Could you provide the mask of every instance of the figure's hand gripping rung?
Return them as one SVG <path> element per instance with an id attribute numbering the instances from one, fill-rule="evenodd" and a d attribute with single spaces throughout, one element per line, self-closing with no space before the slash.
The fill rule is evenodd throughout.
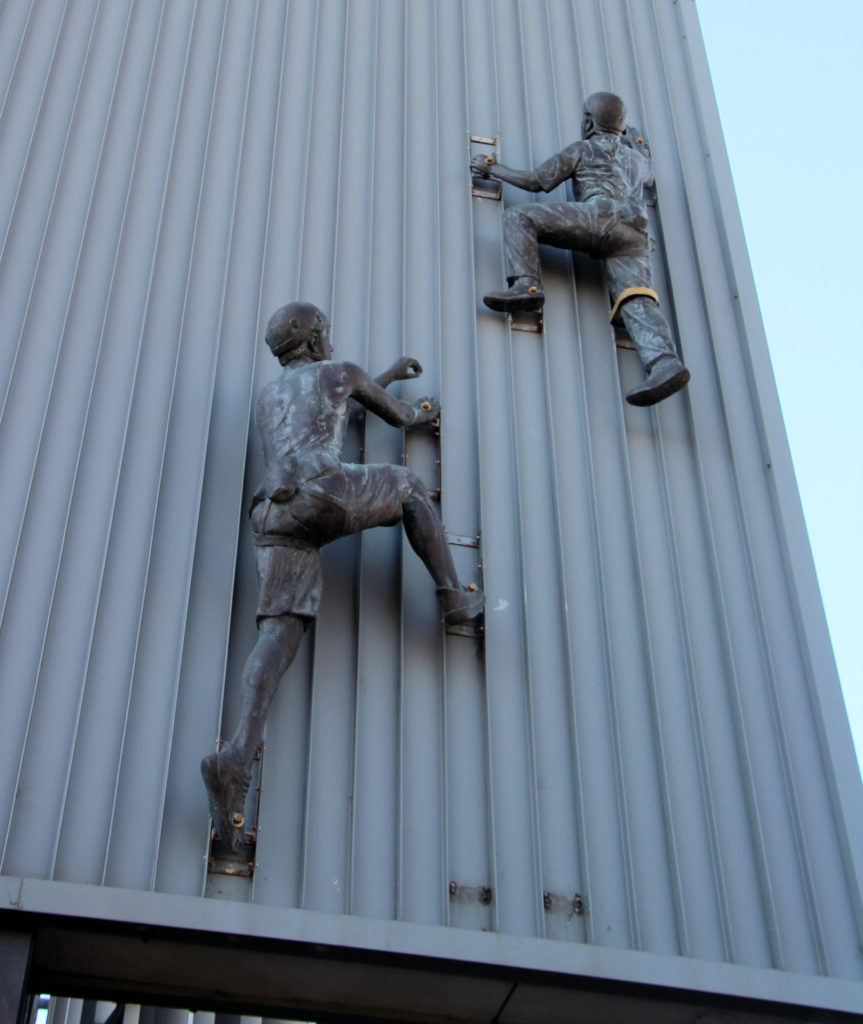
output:
<path id="1" fill-rule="evenodd" d="M 469 134 L 469 158 L 471 174 L 471 192 L 473 196 L 500 201 L 502 197 L 502 183 L 498 180 L 489 178 L 481 173 L 478 165 L 482 162 L 477 158 L 483 158 L 484 163 L 490 166 L 496 162 L 499 135 L 493 137 L 474 134 Z"/>

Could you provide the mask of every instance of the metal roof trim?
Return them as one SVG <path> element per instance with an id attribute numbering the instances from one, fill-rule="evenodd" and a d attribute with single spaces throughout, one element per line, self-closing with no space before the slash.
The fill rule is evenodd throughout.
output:
<path id="1" fill-rule="evenodd" d="M 614 982 L 833 1011 L 856 1013 L 863 1004 L 863 983 L 634 951 L 402 922 L 387 921 L 152 892 L 7 877 L 0 878 L 0 906 L 45 919 L 72 918 L 86 931 L 113 921 L 139 934 L 142 928 L 172 929 L 187 936 L 199 932 L 232 936 L 234 940 L 269 940 L 341 949 L 348 948 L 382 956 L 396 955 L 485 967 Z"/>

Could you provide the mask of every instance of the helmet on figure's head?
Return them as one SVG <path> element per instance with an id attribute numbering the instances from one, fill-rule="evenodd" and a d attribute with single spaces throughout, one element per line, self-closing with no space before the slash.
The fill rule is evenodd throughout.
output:
<path id="1" fill-rule="evenodd" d="M 308 302 L 296 301 L 282 307 L 273 314 L 268 323 L 265 339 L 272 352 L 283 364 L 304 355 L 316 360 L 329 359 L 331 354 L 328 335 L 330 325 L 328 319 L 317 307 Z"/>
<path id="2" fill-rule="evenodd" d="M 606 92 L 597 92 L 588 97 L 584 105 L 584 113 L 582 125 L 582 134 L 585 139 L 597 133 L 621 134 L 625 127 L 626 112 L 624 103 L 619 96 Z"/>

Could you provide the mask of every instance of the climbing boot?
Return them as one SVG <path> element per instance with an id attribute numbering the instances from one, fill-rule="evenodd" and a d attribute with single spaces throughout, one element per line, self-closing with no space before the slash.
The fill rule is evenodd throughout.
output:
<path id="1" fill-rule="evenodd" d="M 478 589 L 471 590 L 467 588 L 462 589 L 439 587 L 436 592 L 443 614 L 445 625 L 450 626 L 462 625 L 475 619 L 482 613 L 484 605 L 484 594 Z"/>
<path id="2" fill-rule="evenodd" d="M 630 390 L 625 397 L 628 403 L 637 406 L 648 406 L 658 403 L 683 388 L 690 379 L 690 372 L 675 356 L 662 356 L 651 368 L 647 379 L 640 385 Z"/>
<path id="3" fill-rule="evenodd" d="M 251 771 L 234 752 L 229 743 L 221 751 L 207 755 L 201 762 L 201 771 L 208 797 L 214 830 L 219 839 L 227 843 L 233 852 L 239 850 L 243 840 L 245 798 L 250 784 Z"/>
<path id="4" fill-rule="evenodd" d="M 509 289 L 499 292 L 490 292 L 484 296 L 483 301 L 486 306 L 495 311 L 509 313 L 522 311 L 527 312 L 540 310 L 544 303 L 544 295 L 538 282 L 533 278 L 526 278 L 522 277 L 515 280 Z"/>

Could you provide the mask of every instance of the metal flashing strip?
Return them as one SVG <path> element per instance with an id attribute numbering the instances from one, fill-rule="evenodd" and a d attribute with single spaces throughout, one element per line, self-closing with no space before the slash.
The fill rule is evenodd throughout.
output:
<path id="1" fill-rule="evenodd" d="M 0 883 L 0 928 L 31 931 L 36 937 L 31 984 L 57 994 L 125 994 L 162 1001 L 182 996 L 184 1006 L 248 1006 L 249 1011 L 314 1005 L 329 980 L 338 992 L 358 969 L 363 983 L 350 989 L 352 1002 L 328 1009 L 358 1008 L 359 991 L 378 1002 L 364 1009 L 413 1010 L 437 989 L 443 976 L 455 979 L 453 1004 L 445 1009 L 471 1020 L 491 1020 L 472 1004 L 479 990 L 500 987 L 501 978 L 517 979 L 525 997 L 517 1013 L 501 1020 L 538 1021 L 540 989 L 559 1011 L 544 1020 L 564 1020 L 587 991 L 616 1012 L 619 1021 L 692 1019 L 683 1015 L 645 1016 L 646 1006 L 698 1006 L 702 1011 L 736 1004 L 735 1019 L 765 1021 L 796 1019 L 795 1008 L 858 1015 L 863 1001 L 863 983 L 624 950 L 399 922 L 391 922 L 174 895 L 2 877 Z M 368 970 L 379 970 L 382 987 L 369 983 Z M 419 996 L 412 986 L 424 977 L 431 980 Z M 228 969 L 232 977 L 233 996 L 226 995 L 224 982 Z M 272 959 L 272 971 L 260 969 Z M 269 988 L 260 987 L 266 974 Z"/>

